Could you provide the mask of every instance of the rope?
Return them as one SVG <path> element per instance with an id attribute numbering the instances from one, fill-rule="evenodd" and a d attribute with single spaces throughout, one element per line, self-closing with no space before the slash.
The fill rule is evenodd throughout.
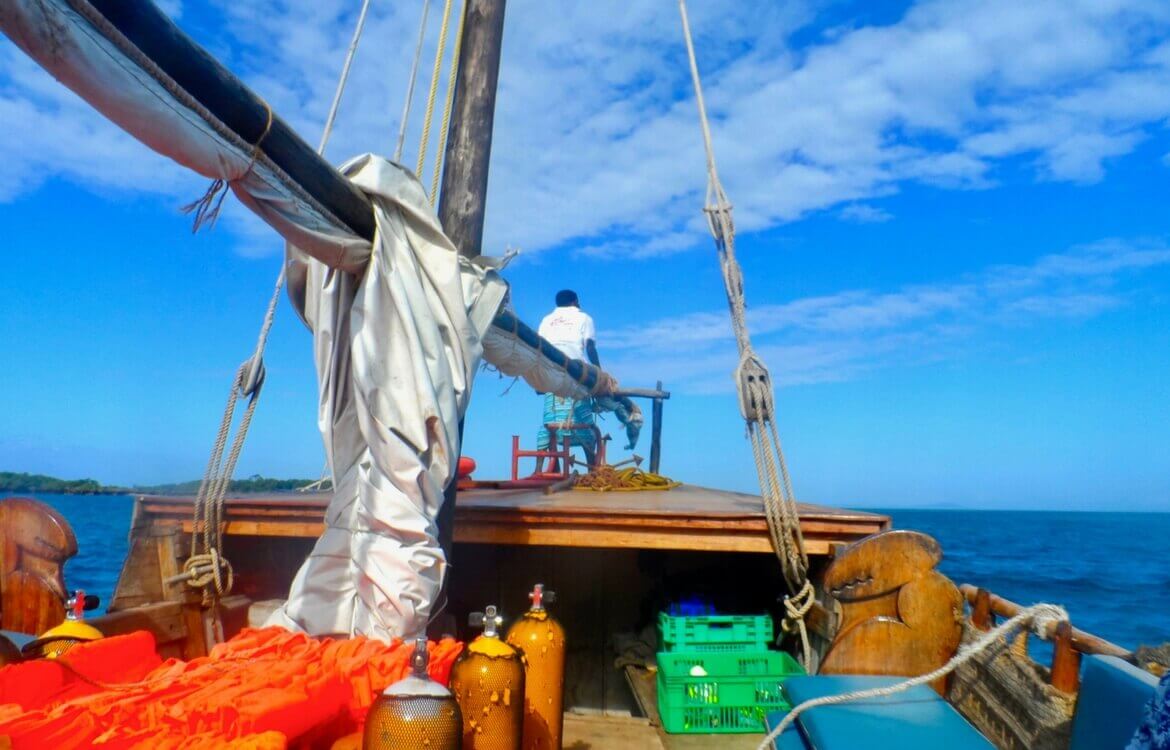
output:
<path id="1" fill-rule="evenodd" d="M 773 386 L 768 368 L 753 350 L 746 322 L 746 306 L 742 271 L 735 254 L 735 231 L 732 209 L 719 178 L 685 0 L 678 1 L 705 151 L 708 181 L 704 211 L 715 243 L 728 303 L 732 326 L 740 356 L 735 375 L 740 411 L 745 421 L 759 480 L 764 508 L 773 547 L 780 561 L 790 595 L 785 599 L 786 615 L 784 632 L 796 633 L 800 638 L 805 669 L 811 668 L 812 651 L 803 619 L 815 602 L 815 592 L 807 579 L 808 565 L 793 488 L 775 422 Z"/>
<path id="2" fill-rule="evenodd" d="M 437 94 L 442 61 L 445 51 L 448 32 L 452 0 L 445 0 L 443 15 L 438 43 L 435 56 L 430 86 L 424 118 L 423 130 L 421 136 L 418 158 L 415 172 L 420 178 L 423 173 L 432 124 L 435 101 Z"/>
<path id="3" fill-rule="evenodd" d="M 430 0 L 423 0 L 423 5 L 416 48 L 413 60 L 403 112 L 400 124 L 394 159 L 395 162 L 401 162 L 409 117 L 424 43 L 429 9 Z"/>
<path id="4" fill-rule="evenodd" d="M 349 75 L 351 66 L 363 31 L 371 0 L 363 0 L 359 14 L 339 79 L 317 151 L 319 155 L 322 154 L 331 136 L 332 130 Z"/>
<path id="5" fill-rule="evenodd" d="M 1068 620 L 1068 614 L 1063 608 L 1049 604 L 1038 604 L 1027 608 L 970 644 L 960 647 L 958 653 L 944 665 L 926 674 L 911 678 L 894 685 L 810 699 L 792 708 L 776 728 L 771 731 L 758 746 L 756 750 L 772 750 L 774 740 L 790 727 L 800 714 L 812 708 L 892 695 L 919 685 L 930 683 L 953 672 L 981 653 L 995 645 L 1010 632 L 1029 623 L 1037 634 L 1043 636 L 1052 624 Z"/>
<path id="6" fill-rule="evenodd" d="M 195 213 L 192 229 L 192 233 L 197 233 L 202 226 L 213 227 L 217 220 L 228 191 L 228 179 L 218 178 L 212 181 L 202 197 L 180 208 L 183 214 Z M 260 135 L 251 146 L 248 165 L 239 176 L 231 179 L 242 179 L 251 173 L 262 152 L 260 147 L 270 132 L 274 119 L 274 114 L 270 105 L 266 101 L 261 100 L 266 110 L 266 123 Z"/>
<path id="7" fill-rule="evenodd" d="M 434 160 L 430 199 L 432 206 L 436 205 L 437 199 L 441 168 L 443 162 L 448 136 L 450 118 L 456 86 L 458 67 L 460 62 L 463 32 L 466 15 L 466 0 L 462 1 L 461 5 L 459 22 L 457 27 L 455 43 L 450 63 L 447 89 L 439 137 L 439 141 Z"/>
<path id="8" fill-rule="evenodd" d="M 230 563 L 222 553 L 222 539 L 225 497 L 245 442 L 265 378 L 263 355 L 285 281 L 285 267 L 282 263 L 258 336 L 253 355 L 239 366 L 232 382 L 218 432 L 194 503 L 191 553 L 181 574 L 168 579 L 168 583 L 183 581 L 190 587 L 202 590 L 204 606 L 211 607 L 232 589 L 234 577 Z M 369 10 L 370 0 L 363 1 L 317 151 L 321 155 L 328 144 Z M 240 396 L 248 400 L 226 458 L 224 453 Z M 263 133 L 253 146 L 251 164 L 258 158 L 261 143 L 272 127 L 273 111 L 268 107 L 268 119 Z M 222 626 L 216 609 L 215 633 L 222 639 Z M 218 212 L 218 204 L 211 216 Z"/>

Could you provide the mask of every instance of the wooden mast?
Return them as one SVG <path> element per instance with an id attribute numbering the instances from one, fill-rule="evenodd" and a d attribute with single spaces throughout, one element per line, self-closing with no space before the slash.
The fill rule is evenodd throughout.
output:
<path id="1" fill-rule="evenodd" d="M 439 206 L 439 218 L 445 232 L 462 255 L 473 258 L 481 254 L 489 166 L 505 8 L 505 0 L 467 0 L 452 116 L 449 128 Z"/>
<path id="2" fill-rule="evenodd" d="M 506 0 L 467 0 L 464 10 L 463 31 L 451 118 L 448 133 L 439 203 L 439 220 L 445 232 L 462 256 L 473 258 L 482 254 L 482 241 L 496 96 Z M 449 563 L 452 559 L 457 476 L 445 489 L 445 499 L 437 519 L 439 541 Z M 450 584 L 449 574 L 444 580 L 439 606 L 445 606 Z M 461 419 L 459 429 L 461 444 L 464 424 Z M 441 631 L 443 623 L 434 623 Z"/>

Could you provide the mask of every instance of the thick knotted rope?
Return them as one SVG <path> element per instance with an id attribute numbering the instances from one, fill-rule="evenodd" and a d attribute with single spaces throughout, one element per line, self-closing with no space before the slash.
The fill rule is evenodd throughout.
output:
<path id="1" fill-rule="evenodd" d="M 724 282 L 732 325 L 740 357 L 735 376 L 740 409 L 751 444 L 773 547 L 781 563 L 789 593 L 785 600 L 786 616 L 784 631 L 798 634 L 801 641 L 804 667 L 811 668 L 811 651 L 804 619 L 815 600 L 815 593 L 807 578 L 808 562 L 801 532 L 799 515 L 775 420 L 773 386 L 768 368 L 754 351 L 747 328 L 742 271 L 735 254 L 735 231 L 731 205 L 719 180 L 709 126 L 686 8 L 685 0 L 678 1 L 706 155 L 708 178 L 705 212 L 716 247 Z"/>
<path id="2" fill-rule="evenodd" d="M 1037 604 L 1023 610 L 994 629 L 984 634 L 977 640 L 959 649 L 955 656 L 942 666 L 930 672 L 890 686 L 810 699 L 792 708 L 780 723 L 764 739 L 758 746 L 757 750 L 772 750 L 774 740 L 790 727 L 800 714 L 812 708 L 893 695 L 916 686 L 930 683 L 949 674 L 981 653 L 992 647 L 1015 630 L 1031 625 L 1036 634 L 1043 636 L 1053 624 L 1068 620 L 1068 613 L 1059 606 L 1048 604 Z"/>

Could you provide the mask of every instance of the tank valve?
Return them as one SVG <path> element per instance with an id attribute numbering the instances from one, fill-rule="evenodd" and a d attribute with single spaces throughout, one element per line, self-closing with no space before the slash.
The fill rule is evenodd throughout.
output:
<path id="1" fill-rule="evenodd" d="M 484 612 L 472 612 L 469 616 L 469 626 L 483 629 L 483 635 L 489 637 L 498 637 L 498 632 L 503 623 L 503 618 L 499 613 L 496 605 L 490 605 L 486 607 Z"/>

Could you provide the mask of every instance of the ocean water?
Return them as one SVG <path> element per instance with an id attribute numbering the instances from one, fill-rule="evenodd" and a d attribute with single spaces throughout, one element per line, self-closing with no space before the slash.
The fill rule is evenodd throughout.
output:
<path id="1" fill-rule="evenodd" d="M 1021 604 L 1049 602 L 1066 606 L 1076 626 L 1128 648 L 1170 641 L 1170 514 L 1023 512 L 942 510 L 891 510 L 895 527 L 922 530 L 939 540 L 945 556 L 940 569 L 957 583 L 973 583 Z M 133 499 L 127 496 L 88 496 L 38 495 L 65 515 L 76 531 L 80 553 L 66 565 L 66 585 L 100 595 L 104 606 L 109 603 L 126 551 Z"/>

